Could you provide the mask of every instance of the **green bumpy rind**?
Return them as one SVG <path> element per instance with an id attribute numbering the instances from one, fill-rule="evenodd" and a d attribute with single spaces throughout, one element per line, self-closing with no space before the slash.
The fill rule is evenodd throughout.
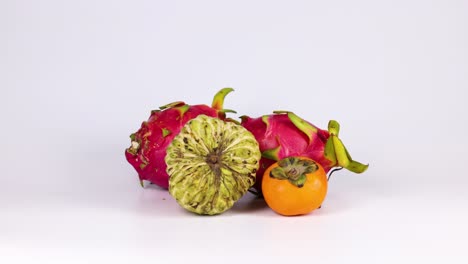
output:
<path id="1" fill-rule="evenodd" d="M 253 135 L 242 126 L 203 115 L 201 115 L 186 124 L 168 147 L 165 159 L 169 176 L 169 192 L 181 206 L 190 211 L 199 214 L 210 215 L 219 214 L 231 208 L 237 200 L 241 198 L 255 182 L 261 154 L 258 143 Z M 210 161 L 211 156 L 214 160 Z"/>

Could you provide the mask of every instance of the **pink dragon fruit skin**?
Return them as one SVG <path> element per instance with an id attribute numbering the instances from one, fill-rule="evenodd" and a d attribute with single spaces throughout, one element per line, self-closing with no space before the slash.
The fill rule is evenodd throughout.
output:
<path id="1" fill-rule="evenodd" d="M 339 125 L 337 121 L 330 120 L 328 130 L 323 130 L 304 120 L 291 112 L 283 111 L 277 111 L 271 115 L 267 115 L 256 118 L 252 118 L 245 116 L 241 117 L 242 121 L 241 124 L 254 135 L 259 144 L 262 155 L 256 181 L 254 188 L 261 194 L 261 183 L 264 172 L 269 166 L 279 160 L 287 157 L 296 156 L 308 157 L 318 162 L 327 173 L 334 167 L 342 167 L 356 173 L 362 173 L 367 169 L 368 165 L 364 165 L 356 161 L 352 160 L 348 152 L 338 137 L 339 131 Z"/>
<path id="2" fill-rule="evenodd" d="M 125 155 L 128 162 L 134 167 L 138 174 L 142 187 L 144 180 L 148 181 L 161 187 L 167 189 L 168 187 L 168 175 L 166 172 L 166 164 L 164 160 L 166 153 L 166 149 L 173 139 L 180 131 L 183 126 L 190 120 L 202 114 L 212 117 L 218 117 L 224 120 L 226 112 L 233 112 L 235 111 L 222 109 L 225 96 L 233 90 L 232 88 L 224 88 L 217 93 L 213 100 L 212 107 L 205 105 L 188 105 L 183 102 L 176 102 L 160 107 L 160 110 L 153 110 L 148 120 L 143 122 L 139 130 L 131 135 L 131 146 L 125 150 Z"/>

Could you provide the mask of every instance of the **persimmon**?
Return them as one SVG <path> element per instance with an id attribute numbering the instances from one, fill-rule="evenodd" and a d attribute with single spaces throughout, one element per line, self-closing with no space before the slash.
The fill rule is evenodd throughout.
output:
<path id="1" fill-rule="evenodd" d="M 302 215 L 307 214 L 320 207 L 327 193 L 328 183 L 326 173 L 322 166 L 318 163 L 311 159 L 306 157 L 289 157 L 276 162 L 267 168 L 263 175 L 262 184 L 262 191 L 266 202 L 271 209 L 279 214 L 287 216 Z"/>

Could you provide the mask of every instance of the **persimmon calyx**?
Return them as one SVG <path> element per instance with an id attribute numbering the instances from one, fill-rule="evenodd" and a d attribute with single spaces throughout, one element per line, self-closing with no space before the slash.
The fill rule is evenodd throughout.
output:
<path id="1" fill-rule="evenodd" d="M 270 173 L 270 177 L 281 180 L 288 180 L 292 184 L 299 188 L 303 187 L 307 179 L 307 175 L 314 172 L 318 170 L 318 165 L 314 161 L 303 159 L 296 157 L 289 157 L 278 161 L 278 167 L 274 168 Z"/>

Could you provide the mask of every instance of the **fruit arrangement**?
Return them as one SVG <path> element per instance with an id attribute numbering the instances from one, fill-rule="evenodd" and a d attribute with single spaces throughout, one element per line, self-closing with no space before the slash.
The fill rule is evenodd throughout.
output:
<path id="1" fill-rule="evenodd" d="M 229 209 L 248 191 L 263 197 L 270 208 L 278 214 L 288 216 L 307 214 L 321 206 L 326 196 L 328 187 L 327 172 L 329 177 L 333 171 L 344 168 L 355 173 L 363 173 L 369 166 L 353 160 L 339 137 L 340 126 L 338 122 L 331 120 L 328 125 L 328 130 L 321 129 L 292 112 L 286 111 L 276 111 L 272 114 L 254 118 L 241 116 L 241 122 L 226 117 L 226 113 L 235 111 L 223 108 L 225 97 L 234 89 L 225 87 L 214 96 L 211 106 L 203 105 L 189 105 L 181 101 L 168 104 L 152 111 L 148 120 L 143 122 L 138 130 L 130 136 L 131 140 L 130 147 L 125 150 L 126 159 L 137 171 L 141 185 L 146 181 L 166 189 L 184 209 L 202 215 L 214 215 L 222 213 Z"/>

